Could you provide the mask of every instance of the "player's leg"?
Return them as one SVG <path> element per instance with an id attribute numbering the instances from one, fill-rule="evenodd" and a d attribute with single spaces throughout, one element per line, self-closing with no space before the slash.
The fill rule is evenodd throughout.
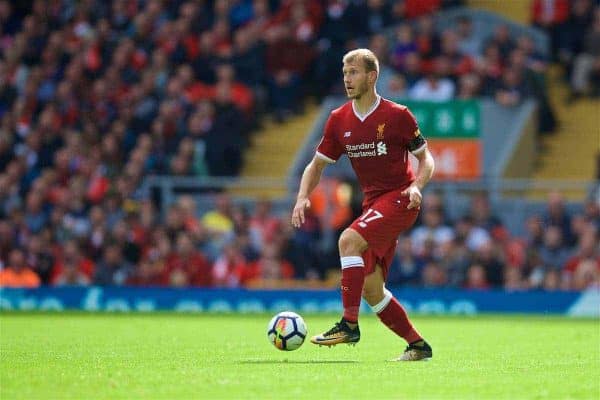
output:
<path id="1" fill-rule="evenodd" d="M 352 228 L 348 228 L 341 235 L 339 241 L 339 249 L 342 273 L 341 286 L 342 301 L 344 309 L 344 313 L 341 321 L 336 323 L 331 329 L 321 334 L 311 338 L 311 343 L 330 346 L 342 343 L 355 344 L 360 340 L 360 332 L 358 326 L 358 317 L 364 280 L 364 262 L 362 254 L 368 246 L 367 241 Z"/>
<path id="2" fill-rule="evenodd" d="M 363 297 L 371 307 L 381 321 L 391 330 L 399 336 L 405 339 L 408 345 L 403 355 L 396 360 L 401 361 L 415 361 L 428 359 L 432 357 L 432 349 L 413 326 L 406 311 L 389 290 L 385 288 L 385 275 L 381 266 L 377 264 L 373 273 L 366 276 L 363 291 Z"/>
<path id="3" fill-rule="evenodd" d="M 352 328 L 358 323 L 358 319 L 362 290 L 365 277 L 364 269 L 365 263 L 362 255 L 368 246 L 367 242 L 361 235 L 351 228 L 347 228 L 341 235 L 339 241 L 339 249 L 342 273 L 341 284 L 342 299 L 344 310 L 343 318 Z"/>

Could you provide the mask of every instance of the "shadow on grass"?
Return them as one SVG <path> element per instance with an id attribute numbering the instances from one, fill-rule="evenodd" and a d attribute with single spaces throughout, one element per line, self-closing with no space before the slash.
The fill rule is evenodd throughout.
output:
<path id="1" fill-rule="evenodd" d="M 358 363 L 358 361 L 350 360 L 286 360 L 288 359 L 280 360 L 265 359 L 263 360 L 242 360 L 240 364 L 347 364 Z"/>

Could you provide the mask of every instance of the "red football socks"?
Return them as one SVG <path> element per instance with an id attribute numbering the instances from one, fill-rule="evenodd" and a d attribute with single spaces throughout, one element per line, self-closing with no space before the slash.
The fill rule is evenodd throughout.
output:
<path id="1" fill-rule="evenodd" d="M 405 310 L 402 306 L 386 288 L 384 299 L 372 308 L 379 318 L 385 325 L 399 336 L 405 339 L 409 344 L 419 340 L 423 340 L 421 336 L 411 323 Z"/>
<path id="2" fill-rule="evenodd" d="M 347 322 L 354 323 L 358 323 L 358 318 L 364 280 L 364 262 L 361 256 L 349 256 L 347 257 L 341 257 L 342 270 L 341 289 L 344 312 L 343 317 Z"/>

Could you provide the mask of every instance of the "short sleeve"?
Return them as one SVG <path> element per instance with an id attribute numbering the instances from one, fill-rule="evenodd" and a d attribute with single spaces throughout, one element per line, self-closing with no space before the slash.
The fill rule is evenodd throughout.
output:
<path id="1" fill-rule="evenodd" d="M 421 133 L 416 119 L 409 109 L 405 108 L 402 113 L 401 124 L 400 122 L 402 134 L 406 141 L 408 150 L 413 154 L 417 154 L 424 150 L 427 146 L 427 142 Z"/>
<path id="2" fill-rule="evenodd" d="M 323 136 L 317 148 L 316 152 L 316 156 L 330 163 L 335 163 L 340 157 L 344 152 L 344 150 L 337 139 L 335 133 L 334 120 L 333 115 L 330 115 L 326 123 Z"/>

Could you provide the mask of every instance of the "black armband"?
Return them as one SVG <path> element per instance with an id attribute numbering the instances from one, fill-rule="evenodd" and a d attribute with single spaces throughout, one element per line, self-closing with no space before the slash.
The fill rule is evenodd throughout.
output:
<path id="1" fill-rule="evenodd" d="M 419 133 L 419 134 L 410 141 L 409 140 L 408 146 L 407 146 L 410 152 L 413 152 L 423 147 L 426 143 L 426 141 L 424 137 Z"/>

